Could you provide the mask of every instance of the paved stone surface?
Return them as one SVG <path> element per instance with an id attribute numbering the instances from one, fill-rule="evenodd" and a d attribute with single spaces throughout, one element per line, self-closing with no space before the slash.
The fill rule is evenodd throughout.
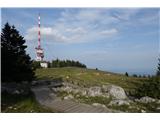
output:
<path id="1" fill-rule="evenodd" d="M 70 100 L 62 100 L 53 95 L 53 93 L 49 88 L 45 87 L 40 87 L 38 88 L 32 88 L 32 90 L 35 94 L 37 101 L 41 104 L 47 107 L 58 111 L 58 112 L 73 113 L 101 113 L 112 112 L 116 112 L 118 111 L 114 111 L 107 108 L 91 106 L 91 105 L 80 103 Z"/>

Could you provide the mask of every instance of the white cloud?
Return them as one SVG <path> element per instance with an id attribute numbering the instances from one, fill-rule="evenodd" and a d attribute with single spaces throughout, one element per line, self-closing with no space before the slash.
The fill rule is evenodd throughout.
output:
<path id="1" fill-rule="evenodd" d="M 85 34 L 87 31 L 84 29 L 80 27 L 76 27 L 78 28 L 68 28 L 67 27 L 66 32 L 76 33 L 81 34 Z"/>
<path id="2" fill-rule="evenodd" d="M 110 37 L 114 37 L 118 32 L 119 31 L 115 28 L 107 26 L 102 25 L 100 25 L 108 22 L 109 23 L 112 21 L 114 21 L 112 16 L 107 15 L 103 15 L 104 13 L 107 14 L 110 12 L 103 9 L 83 9 L 76 11 L 76 12 L 69 9 L 66 9 L 66 10 L 62 12 L 60 17 L 55 20 L 55 22 L 52 26 L 48 27 L 41 27 L 41 35 L 42 39 L 50 40 L 58 42 L 69 43 L 78 43 L 87 42 L 104 39 Z M 29 28 L 26 32 L 26 37 L 25 35 L 26 40 L 34 40 L 38 38 L 37 32 L 38 34 L 38 28 L 36 27 L 31 27 L 33 28 Z M 108 21 L 106 20 L 107 18 L 108 20 Z M 105 23 L 104 21 L 105 19 Z"/>
<path id="3" fill-rule="evenodd" d="M 108 37 L 115 35 L 118 31 L 117 30 L 113 28 L 114 29 L 110 29 L 102 31 L 88 31 L 80 27 L 76 28 L 67 28 L 62 31 L 57 29 L 58 28 L 48 27 L 42 27 L 41 30 L 41 38 L 45 40 L 51 40 L 56 42 L 71 43 L 77 43 L 93 41 L 97 38 Z M 26 33 L 25 39 L 28 40 L 34 40 L 38 39 L 38 27 L 33 27 L 29 29 L 28 29 Z"/>
<path id="4" fill-rule="evenodd" d="M 114 28 L 113 29 L 105 30 L 100 32 L 100 34 L 110 36 L 108 35 L 112 35 L 118 33 L 118 30 Z"/>
<path id="5" fill-rule="evenodd" d="M 62 42 L 66 41 L 67 38 L 60 33 L 60 32 L 53 28 L 49 27 L 41 27 L 40 32 L 41 30 L 41 35 L 42 39 L 48 40 L 52 40 Z M 27 41 L 28 40 L 33 40 L 38 39 L 38 27 L 33 27 L 29 29 L 28 29 L 25 37 Z"/>
<path id="6" fill-rule="evenodd" d="M 71 43 L 75 43 L 88 42 L 97 40 L 106 39 L 109 37 L 114 37 L 121 31 L 123 27 L 127 27 L 128 29 L 128 25 L 137 24 L 137 21 L 132 20 L 132 17 L 138 13 L 140 9 L 90 9 L 84 8 L 86 9 L 65 9 L 65 10 L 61 12 L 60 16 L 56 19 L 54 21 L 53 25 L 49 27 L 45 27 L 45 26 L 41 28 L 41 32 L 42 38 L 47 39 L 45 40 L 50 40 L 58 42 Z M 34 40 L 38 38 L 37 33 L 38 32 L 37 27 L 33 27 L 28 29 L 25 36 L 26 40 Z M 140 19 L 139 19 L 139 21 L 144 21 Z"/>

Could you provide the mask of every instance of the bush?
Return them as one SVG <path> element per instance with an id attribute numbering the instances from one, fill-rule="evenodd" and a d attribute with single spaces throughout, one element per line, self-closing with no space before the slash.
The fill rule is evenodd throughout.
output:
<path id="1" fill-rule="evenodd" d="M 132 95 L 133 95 L 139 98 L 144 96 L 148 96 L 154 98 L 160 99 L 160 77 L 153 77 L 151 78 L 145 82 L 136 89 Z"/>

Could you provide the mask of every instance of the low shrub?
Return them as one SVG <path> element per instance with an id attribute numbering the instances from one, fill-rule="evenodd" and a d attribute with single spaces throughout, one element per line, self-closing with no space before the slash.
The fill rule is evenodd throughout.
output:
<path id="1" fill-rule="evenodd" d="M 139 98 L 144 96 L 148 96 L 156 99 L 160 99 L 160 77 L 154 77 L 150 78 L 149 80 L 147 80 L 141 85 L 133 92 L 132 92 L 131 96 L 132 95 Z"/>

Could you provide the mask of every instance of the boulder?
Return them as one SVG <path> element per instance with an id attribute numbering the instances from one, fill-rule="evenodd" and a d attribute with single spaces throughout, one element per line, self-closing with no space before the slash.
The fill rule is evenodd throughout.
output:
<path id="1" fill-rule="evenodd" d="M 126 100 L 114 100 L 110 102 L 109 105 L 109 106 L 116 105 L 120 106 L 121 105 L 130 105 L 130 101 Z"/>
<path id="2" fill-rule="evenodd" d="M 81 93 L 79 92 L 81 91 L 77 88 L 78 89 L 74 89 L 71 91 L 75 94 Z"/>
<path id="3" fill-rule="evenodd" d="M 142 109 L 141 112 L 142 113 L 146 113 L 146 111 Z"/>
<path id="4" fill-rule="evenodd" d="M 90 87 L 88 90 L 88 94 L 87 92 L 88 96 L 94 96 L 92 97 L 97 96 L 101 96 L 102 94 L 101 87 Z"/>
<path id="5" fill-rule="evenodd" d="M 97 107 L 101 107 L 105 108 L 107 107 L 103 104 L 97 103 L 93 103 L 92 105 Z"/>
<path id="6" fill-rule="evenodd" d="M 83 96 L 87 95 L 87 90 L 86 89 L 82 89 L 80 92 L 81 95 Z"/>
<path id="7" fill-rule="evenodd" d="M 73 99 L 74 99 L 73 95 L 69 94 L 69 95 L 64 97 L 64 100 Z"/>
<path id="8" fill-rule="evenodd" d="M 127 97 L 125 92 L 124 89 L 118 86 L 112 85 L 106 85 L 108 86 L 104 85 L 102 87 L 103 92 L 105 92 L 109 93 L 112 98 L 117 99 L 126 99 Z"/>
<path id="9" fill-rule="evenodd" d="M 65 91 L 69 93 L 73 91 L 73 88 L 69 86 L 63 86 L 65 87 L 61 87 L 60 91 Z"/>
<path id="10" fill-rule="evenodd" d="M 156 109 L 160 111 L 160 107 L 156 107 L 158 108 Z"/>
<path id="11" fill-rule="evenodd" d="M 139 99 L 134 100 L 137 102 L 146 103 L 148 103 L 155 102 L 156 100 L 150 97 L 146 96 L 144 97 L 143 97 Z"/>
<path id="12" fill-rule="evenodd" d="M 85 96 L 83 95 L 87 95 L 88 88 L 87 90 L 87 88 L 83 88 L 79 87 L 79 86 L 64 82 L 63 85 L 63 87 L 56 88 L 52 88 L 53 91 L 60 92 L 64 91 L 68 93 L 72 93 L 71 92 L 74 94 L 79 94 Z"/>
<path id="13" fill-rule="evenodd" d="M 110 94 L 108 93 L 104 93 L 103 92 L 102 97 L 109 98 L 110 98 Z"/>
<path id="14" fill-rule="evenodd" d="M 157 100 L 157 103 L 160 104 L 160 100 Z"/>

